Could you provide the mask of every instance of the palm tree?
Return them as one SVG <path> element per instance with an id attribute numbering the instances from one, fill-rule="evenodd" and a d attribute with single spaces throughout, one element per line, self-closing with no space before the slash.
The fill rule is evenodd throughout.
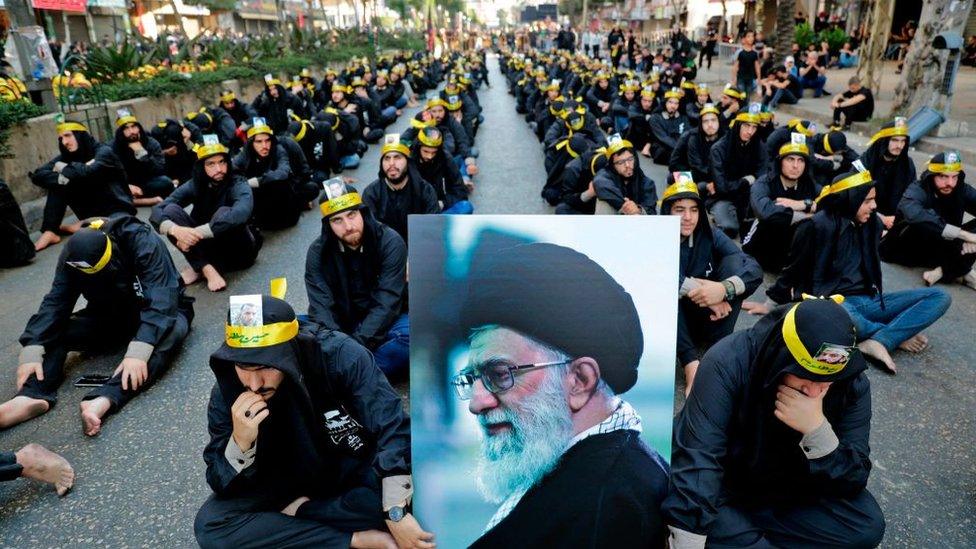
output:
<path id="1" fill-rule="evenodd" d="M 777 4 L 777 9 L 775 33 L 775 39 L 773 45 L 776 57 L 779 61 L 790 52 L 792 43 L 794 40 L 794 28 L 795 26 L 794 15 L 796 11 L 796 5 L 795 0 L 780 0 Z"/>

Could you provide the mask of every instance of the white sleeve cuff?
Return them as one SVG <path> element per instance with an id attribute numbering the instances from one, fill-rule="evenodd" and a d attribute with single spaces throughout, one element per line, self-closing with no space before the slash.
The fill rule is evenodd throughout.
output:
<path id="1" fill-rule="evenodd" d="M 691 533 L 669 525 L 668 527 L 670 532 L 668 540 L 670 549 L 704 549 L 708 537 L 704 535 Z"/>
<path id="2" fill-rule="evenodd" d="M 734 275 L 725 279 L 732 284 L 736 295 L 741 295 L 745 293 L 746 289 L 744 282 L 739 276 Z"/>
<path id="3" fill-rule="evenodd" d="M 162 221 L 159 226 L 159 233 L 164 236 L 169 235 L 170 230 L 177 224 L 171 220 L 167 219 Z"/>
<path id="4" fill-rule="evenodd" d="M 256 442 L 252 445 L 250 449 L 246 451 L 242 451 L 238 446 L 232 435 L 228 441 L 225 451 L 225 457 L 233 468 L 239 473 L 253 464 L 256 456 Z"/>
<path id="5" fill-rule="evenodd" d="M 795 224 L 811 216 L 809 213 L 797 211 L 793 211 L 792 214 L 791 225 Z"/>
<path id="6" fill-rule="evenodd" d="M 397 475 L 388 477 L 382 479 L 382 501 L 384 513 L 388 511 L 393 507 L 404 507 L 408 505 L 412 497 L 413 491 L 413 486 L 412 475 Z"/>
<path id="7" fill-rule="evenodd" d="M 803 436 L 800 442 L 801 449 L 809 460 L 817 459 L 825 456 L 833 452 L 839 445 L 839 441 L 829 422 L 824 420 L 822 424 L 815 430 Z"/>
<path id="8" fill-rule="evenodd" d="M 947 240 L 954 240 L 959 238 L 961 231 L 961 227 L 949 224 L 946 224 L 945 228 L 944 228 L 942 233 L 942 237 Z"/>
<path id="9" fill-rule="evenodd" d="M 19 357 L 19 364 L 38 363 L 42 363 L 45 350 L 42 345 L 26 345 L 21 351 Z"/>
<path id="10" fill-rule="evenodd" d="M 147 363 L 154 349 L 153 345 L 144 342 L 133 340 L 129 344 L 124 358 L 133 358 L 141 360 Z"/>
<path id="11" fill-rule="evenodd" d="M 209 223 L 203 225 L 197 226 L 195 229 L 202 234 L 203 238 L 207 239 L 214 238 L 214 234 L 211 227 Z"/>
<path id="12" fill-rule="evenodd" d="M 679 291 L 679 296 L 684 297 L 693 290 L 701 286 L 701 284 L 690 277 L 686 277 L 682 282 Z"/>

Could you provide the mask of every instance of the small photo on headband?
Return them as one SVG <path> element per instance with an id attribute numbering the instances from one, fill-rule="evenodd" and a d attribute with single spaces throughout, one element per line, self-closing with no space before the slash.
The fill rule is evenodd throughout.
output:
<path id="1" fill-rule="evenodd" d="M 384 140 L 383 145 L 392 145 L 400 143 L 400 134 L 396 133 L 397 134 L 388 134 L 384 136 Z"/>
<path id="2" fill-rule="evenodd" d="M 749 105 L 749 111 L 748 109 L 749 114 L 756 115 L 760 114 L 762 108 L 761 104 L 757 103 L 753 103 Z"/>
<path id="3" fill-rule="evenodd" d="M 806 138 L 803 134 L 799 133 L 791 133 L 791 144 L 797 145 L 806 144 Z"/>
<path id="4" fill-rule="evenodd" d="M 677 171 L 672 173 L 673 178 L 675 184 L 688 183 L 694 183 L 693 176 L 692 172 L 688 171 Z"/>
<path id="5" fill-rule="evenodd" d="M 331 200 L 343 195 L 346 194 L 346 187 L 342 177 L 334 177 L 322 182 L 322 184 L 328 200 Z"/>
<path id="6" fill-rule="evenodd" d="M 203 136 L 203 143 L 205 146 L 214 145 L 218 144 L 219 142 L 218 136 L 214 134 L 207 134 Z"/>
<path id="7" fill-rule="evenodd" d="M 607 137 L 608 146 L 613 146 L 622 143 L 623 139 L 619 133 L 615 133 Z"/>
<path id="8" fill-rule="evenodd" d="M 854 348 L 838 344 L 827 343 L 823 343 L 814 356 L 815 360 L 829 364 L 836 365 L 846 365 L 849 361 Z"/>
<path id="9" fill-rule="evenodd" d="M 129 109 L 125 108 L 121 108 L 117 109 L 117 117 L 120 118 L 131 116 L 131 112 Z"/>
<path id="10" fill-rule="evenodd" d="M 266 120 L 265 118 L 261 117 L 254 117 L 252 120 L 252 127 L 262 126 L 267 125 Z"/>
<path id="11" fill-rule="evenodd" d="M 902 117 L 898 116 L 900 117 L 895 117 L 894 122 L 894 126 L 898 128 L 908 127 L 907 126 L 907 119 L 904 117 Z"/>
<path id="12" fill-rule="evenodd" d="M 947 151 L 944 155 L 946 164 L 952 164 L 960 162 L 960 157 L 958 152 L 954 151 Z"/>
<path id="13" fill-rule="evenodd" d="M 273 80 L 274 79 L 272 74 L 270 73 L 264 75 L 264 80 L 265 82 L 269 82 Z"/>
<path id="14" fill-rule="evenodd" d="M 230 313 L 231 325 L 236 326 L 252 327 L 263 326 L 262 295 L 239 295 L 230 297 Z"/>
<path id="15" fill-rule="evenodd" d="M 852 162 L 852 166 L 859 172 L 863 172 L 867 171 L 867 168 L 865 167 L 860 159 L 859 159 Z"/>

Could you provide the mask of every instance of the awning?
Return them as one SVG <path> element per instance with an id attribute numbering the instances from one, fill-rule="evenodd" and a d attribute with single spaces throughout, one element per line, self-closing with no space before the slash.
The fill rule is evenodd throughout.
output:
<path id="1" fill-rule="evenodd" d="M 275 14 L 264 13 L 258 12 L 253 12 L 237 11 L 236 14 L 243 19 L 248 20 L 254 20 L 277 21 L 279 17 Z"/>

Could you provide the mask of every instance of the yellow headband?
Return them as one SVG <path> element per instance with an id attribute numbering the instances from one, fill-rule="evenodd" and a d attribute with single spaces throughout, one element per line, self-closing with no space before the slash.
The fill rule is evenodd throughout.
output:
<path id="1" fill-rule="evenodd" d="M 666 92 L 665 91 L 664 97 L 665 95 L 665 99 L 670 99 L 672 98 L 680 100 L 683 96 L 683 92 L 676 90 L 671 90 Z"/>
<path id="2" fill-rule="evenodd" d="M 946 164 L 944 163 L 938 163 L 928 162 L 927 167 L 928 171 L 941 174 L 952 173 L 957 173 L 962 171 L 962 163 L 958 162 Z"/>
<path id="3" fill-rule="evenodd" d="M 311 124 L 306 124 L 306 121 L 300 121 L 300 128 L 294 138 L 296 142 L 300 142 L 303 139 L 307 132 L 308 126 Z"/>
<path id="4" fill-rule="evenodd" d="M 661 202 L 679 193 L 692 193 L 699 197 L 698 187 L 694 182 L 685 180 L 683 181 L 674 183 L 666 188 L 663 193 L 661 200 Z"/>
<path id="5" fill-rule="evenodd" d="M 296 318 L 290 321 L 273 323 L 261 326 L 241 326 L 229 325 L 225 326 L 225 342 L 229 347 L 240 348 L 258 348 L 267 347 L 289 341 L 298 335 L 299 325 Z"/>
<path id="6" fill-rule="evenodd" d="M 804 157 L 809 156 L 809 149 L 805 143 L 794 143 L 790 142 L 781 146 L 778 151 L 778 156 L 783 157 L 792 154 L 796 154 L 804 156 Z"/>
<path id="7" fill-rule="evenodd" d="M 902 126 L 895 126 L 882 129 L 873 135 L 868 144 L 873 144 L 876 140 L 887 137 L 902 136 L 908 137 L 909 130 L 906 124 Z"/>
<path id="8" fill-rule="evenodd" d="M 418 133 L 418 140 L 424 145 L 430 147 L 440 147 L 443 142 L 443 137 L 439 134 L 434 138 L 429 137 L 422 129 Z"/>
<path id="9" fill-rule="evenodd" d="M 812 373 L 820 375 L 830 375 L 839 372 L 847 365 L 847 361 L 836 364 L 832 364 L 815 359 L 805 347 L 800 339 L 796 329 L 795 313 L 799 303 L 791 308 L 785 316 L 782 328 L 782 336 L 787 347 L 796 362 L 805 369 Z M 843 301 L 842 296 L 831 296 L 833 300 L 838 303 Z"/>
<path id="10" fill-rule="evenodd" d="M 74 265 L 72 262 L 68 262 L 68 264 L 87 274 L 96 274 L 108 264 L 111 258 L 112 248 L 111 241 L 107 234 L 105 235 L 106 241 L 106 247 L 101 257 L 95 265 L 90 267 L 82 267 Z"/>
<path id="11" fill-rule="evenodd" d="M 328 217 L 334 214 L 342 211 L 362 204 L 361 196 L 356 192 L 351 192 L 321 203 L 319 207 L 323 217 Z"/>
<path id="12" fill-rule="evenodd" d="M 648 88 L 644 88 L 641 92 L 641 96 L 642 98 L 646 98 L 653 99 L 655 94 L 653 89 Z"/>
<path id="13" fill-rule="evenodd" d="M 198 160 L 202 160 L 211 156 L 218 154 L 229 154 L 229 151 L 227 147 L 220 143 L 215 143 L 208 145 L 198 145 L 194 147 Z"/>
<path id="14" fill-rule="evenodd" d="M 867 170 L 859 172 L 833 184 L 824 186 L 820 194 L 816 199 L 818 203 L 824 198 L 829 195 L 838 193 L 862 185 L 869 183 L 873 181 L 871 173 Z"/>
<path id="15" fill-rule="evenodd" d="M 117 128 L 122 127 L 130 123 L 138 123 L 136 117 L 130 114 L 130 115 L 123 116 L 117 119 L 115 124 Z"/>
<path id="16" fill-rule="evenodd" d="M 442 99 L 438 97 L 430 100 L 427 102 L 426 109 L 430 109 L 437 106 L 444 107 L 445 109 L 449 108 L 447 102 Z"/>
<path id="17" fill-rule="evenodd" d="M 87 127 L 77 122 L 64 122 L 57 125 L 56 129 L 59 134 L 68 131 L 73 131 L 88 132 Z"/>
<path id="18" fill-rule="evenodd" d="M 408 158 L 410 157 L 410 151 L 408 147 L 403 142 L 397 142 L 393 143 L 384 144 L 381 149 L 381 160 L 387 153 L 399 153 Z"/>
<path id="19" fill-rule="evenodd" d="M 223 102 L 230 102 L 236 99 L 236 95 L 232 92 L 228 91 L 221 95 L 219 99 Z"/>
<path id="20" fill-rule="evenodd" d="M 758 125 L 761 121 L 760 115 L 756 114 L 752 114 L 748 112 L 742 112 L 737 114 L 730 125 L 730 127 L 737 122 L 749 123 Z"/>
<path id="21" fill-rule="evenodd" d="M 702 108 L 699 113 L 701 118 L 705 115 L 710 113 L 719 116 L 720 112 L 718 108 L 713 105 L 707 106 Z"/>
<path id="22" fill-rule="evenodd" d="M 607 147 L 605 155 L 608 159 L 619 152 L 625 149 L 632 149 L 633 147 L 632 143 L 627 140 L 623 139 L 618 141 Z"/>
<path id="23" fill-rule="evenodd" d="M 249 139 L 258 134 L 263 134 L 274 135 L 273 130 L 268 126 L 264 124 L 260 124 L 249 128 L 246 134 L 248 139 Z"/>
<path id="24" fill-rule="evenodd" d="M 829 140 L 829 133 L 825 134 L 824 135 L 823 142 L 823 146 L 825 151 L 830 154 L 834 154 L 832 148 L 830 147 Z"/>
<path id="25" fill-rule="evenodd" d="M 572 158 L 576 158 L 580 155 L 570 147 L 570 139 L 566 139 L 561 141 L 556 144 L 556 150 L 560 150 L 565 148 Z"/>
<path id="26" fill-rule="evenodd" d="M 432 118 L 426 121 L 415 119 L 417 118 L 411 118 L 410 123 L 411 127 L 421 130 L 425 128 L 432 127 L 436 126 L 436 121 Z"/>
<path id="27" fill-rule="evenodd" d="M 595 149 L 593 157 L 591 158 L 590 167 L 591 174 L 595 176 L 596 174 L 596 164 L 600 156 L 606 156 L 606 147 L 601 147 L 596 149 Z"/>
<path id="28" fill-rule="evenodd" d="M 737 99 L 741 101 L 746 98 L 746 93 L 738 91 L 731 88 L 726 88 L 723 90 L 723 94 Z"/>

